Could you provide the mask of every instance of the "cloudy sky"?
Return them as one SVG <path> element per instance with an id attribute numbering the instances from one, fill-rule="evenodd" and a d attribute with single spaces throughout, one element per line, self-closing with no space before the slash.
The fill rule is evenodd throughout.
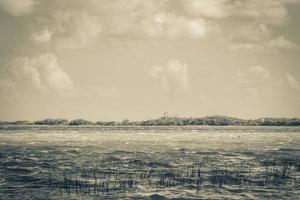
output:
<path id="1" fill-rule="evenodd" d="M 31 120 L 62 117 L 67 119 L 82 118 L 93 120 L 120 120 L 124 119 L 139 120 L 158 117 L 167 112 L 181 116 L 227 115 L 244 118 L 275 117 L 300 117 L 300 29 L 299 25 L 300 15 L 300 0 L 142 0 L 0 0 L 0 120 Z"/>

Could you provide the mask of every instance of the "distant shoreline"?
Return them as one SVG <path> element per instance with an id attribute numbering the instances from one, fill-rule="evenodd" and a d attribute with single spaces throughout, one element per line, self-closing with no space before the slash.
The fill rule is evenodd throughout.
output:
<path id="1" fill-rule="evenodd" d="M 35 121 L 13 121 L 15 122 L 0 121 L 0 126 L 66 126 L 70 127 L 75 126 L 90 126 L 113 127 L 163 127 L 176 126 L 180 127 L 197 126 L 257 126 L 300 126 L 300 118 L 270 118 L 250 119 L 246 120 L 232 117 L 222 116 L 211 116 L 194 118 L 169 116 L 164 116 L 157 119 L 146 120 L 140 121 L 134 121 L 124 120 L 120 122 L 116 121 L 98 121 L 94 122 L 83 119 L 78 119 L 70 120 L 58 118 L 59 119 L 47 119 Z"/>
<path id="2" fill-rule="evenodd" d="M 147 132 L 160 131 L 173 133 L 178 131 L 189 132 L 206 132 L 208 133 L 218 131 L 227 131 L 225 132 L 231 131 L 232 133 L 237 132 L 263 132 L 261 133 L 270 132 L 300 132 L 300 126 L 212 126 L 208 125 L 176 126 L 124 126 L 119 125 L 117 126 L 89 125 L 79 125 L 75 126 L 69 125 L 0 125 L 0 133 L 15 131 L 18 133 L 18 131 L 49 131 L 53 132 L 59 131 L 57 132 L 72 131 L 79 132 L 83 131 L 85 132 L 87 131 L 91 133 L 97 131 L 104 132 L 108 131 L 112 133 L 122 131 L 120 132 L 134 131 Z"/>

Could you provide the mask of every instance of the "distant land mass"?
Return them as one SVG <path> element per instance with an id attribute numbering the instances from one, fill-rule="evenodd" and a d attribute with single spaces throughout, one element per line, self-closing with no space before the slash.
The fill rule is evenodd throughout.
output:
<path id="1" fill-rule="evenodd" d="M 146 120 L 140 121 L 130 121 L 126 119 L 120 122 L 116 121 L 98 121 L 94 122 L 83 119 L 78 119 L 70 120 L 58 118 L 59 119 L 47 119 L 36 121 L 13 121 L 15 122 L 0 121 L 0 125 L 52 125 L 56 126 L 60 125 L 71 126 L 90 125 L 107 126 L 190 126 L 197 125 L 220 126 L 300 126 L 300 118 L 271 118 L 249 119 L 243 119 L 225 116 L 217 116 L 195 117 L 180 117 L 164 115 L 164 116 L 157 119 Z"/>

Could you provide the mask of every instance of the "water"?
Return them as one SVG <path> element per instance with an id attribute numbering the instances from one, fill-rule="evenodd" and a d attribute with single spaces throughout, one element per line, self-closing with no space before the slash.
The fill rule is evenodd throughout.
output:
<path id="1" fill-rule="evenodd" d="M 298 199 L 300 195 L 300 127 L 47 127 L 19 127 L 9 126 L 0 128 L 0 199 Z"/>

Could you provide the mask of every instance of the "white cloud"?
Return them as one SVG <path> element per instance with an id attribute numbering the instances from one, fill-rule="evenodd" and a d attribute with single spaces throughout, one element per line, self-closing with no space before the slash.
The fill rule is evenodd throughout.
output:
<path id="1" fill-rule="evenodd" d="M 46 28 L 39 32 L 32 34 L 35 41 L 46 42 L 54 39 L 57 45 L 64 48 L 80 48 L 96 44 L 105 37 L 140 38 L 162 37 L 165 39 L 189 38 L 196 39 L 207 36 L 210 31 L 219 30 L 226 32 L 224 28 L 216 29 L 212 27 L 224 26 L 223 24 L 234 27 L 227 29 L 240 34 L 233 34 L 235 38 L 242 38 L 251 40 L 249 41 L 235 41 L 230 49 L 253 49 L 251 46 L 257 45 L 264 39 L 271 37 L 271 26 L 284 24 L 288 16 L 287 5 L 294 3 L 294 0 L 286 0 L 262 1 L 258 0 L 248 1 L 214 0 L 166 0 L 162 1 L 150 0 L 139 1 L 135 0 L 119 1 L 104 0 L 102 1 L 93 0 L 87 1 L 81 0 L 67 1 L 54 0 L 50 1 L 38 1 L 39 5 L 43 10 L 42 17 L 44 21 L 43 27 L 51 27 L 51 31 Z M 35 0 L 0 0 L 0 3 L 5 10 L 9 10 L 16 15 L 20 15 L 32 12 L 35 4 Z M 273 41 L 264 45 L 274 45 L 277 47 L 290 46 L 279 37 L 280 40 Z M 217 21 L 222 18 L 229 19 L 229 21 L 238 23 L 227 23 L 226 21 Z M 232 35 L 232 33 L 225 33 L 225 35 Z M 254 39 L 258 44 L 253 44 Z"/>
<path id="2" fill-rule="evenodd" d="M 167 0 L 161 1 L 151 0 L 139 1 L 135 0 L 121 1 L 113 1 L 107 0 L 99 1 L 95 0 L 87 1 L 80 0 L 66 1 L 52 0 L 54 1 L 38 1 L 39 7 L 43 8 L 43 14 L 37 18 L 41 19 L 39 25 L 44 28 L 37 32 L 31 33 L 31 37 L 36 41 L 43 43 L 52 42 L 59 48 L 76 49 L 96 45 L 104 41 L 110 41 L 110 39 L 121 38 L 124 40 L 157 38 L 170 39 L 182 39 L 184 38 L 195 39 L 203 38 L 214 32 L 224 35 L 231 42 L 230 49 L 235 50 L 270 51 L 284 48 L 293 49 L 297 46 L 283 36 L 275 37 L 272 32 L 274 27 L 286 23 L 288 17 L 287 6 L 295 2 L 291 0 L 283 1 L 278 0 L 270 1 L 258 1 L 260 0 L 246 1 L 216 0 Z M 19 15 L 32 12 L 35 4 L 35 0 L 27 0 L 17 1 L 23 3 L 14 3 L 18 0 L 0 0 L 1 5 L 14 5 L 17 7 L 24 8 L 24 11 L 16 11 L 15 14 Z M 31 21 L 35 22 L 35 18 Z"/>
<path id="3" fill-rule="evenodd" d="M 264 51 L 264 46 L 260 44 L 251 43 L 247 42 L 246 43 L 240 42 L 238 43 L 236 43 L 229 45 L 229 49 L 233 51 L 246 50 L 254 51 L 259 52 Z"/>
<path id="4" fill-rule="evenodd" d="M 232 79 L 237 83 L 241 85 L 247 85 L 251 82 L 250 81 L 245 73 L 238 71 L 237 73 L 233 74 Z"/>
<path id="5" fill-rule="evenodd" d="M 153 25 L 149 24 L 145 24 L 146 26 L 144 30 L 147 30 L 146 34 L 153 37 L 165 37 L 174 39 L 179 38 L 200 38 L 205 37 L 208 31 L 208 26 L 204 20 L 198 19 L 189 19 L 181 16 L 177 16 L 172 14 L 160 14 L 156 16 L 154 20 Z"/>
<path id="6" fill-rule="evenodd" d="M 240 50 L 248 50 L 256 52 L 269 52 L 276 53 L 280 50 L 284 49 L 291 50 L 295 50 L 299 49 L 299 46 L 291 41 L 282 36 L 275 38 L 262 38 L 255 40 L 251 40 L 250 37 L 246 41 L 240 42 L 233 42 L 229 47 L 229 49 L 233 51 Z"/>
<path id="7" fill-rule="evenodd" d="M 238 88 L 242 88 L 244 92 L 245 91 L 250 95 L 254 97 L 270 97 L 275 94 L 280 90 L 286 90 L 288 87 L 297 91 L 300 91 L 300 82 L 292 75 L 288 73 L 279 77 L 274 76 L 269 70 L 264 67 L 260 66 L 255 66 L 250 68 L 250 70 L 241 72 L 241 71 L 236 72 L 232 77 L 232 80 L 236 83 Z"/>
<path id="8" fill-rule="evenodd" d="M 275 48 L 293 49 L 297 49 L 298 47 L 297 45 L 287 39 L 283 36 L 281 36 L 279 37 L 269 41 L 269 46 Z"/>
<path id="9" fill-rule="evenodd" d="M 56 32 L 58 36 L 57 39 L 57 43 L 60 47 L 73 49 L 85 47 L 90 45 L 94 45 L 96 40 L 102 31 L 101 20 L 95 16 L 90 15 L 84 11 L 62 11 L 55 13 L 56 22 L 57 22 Z"/>
<path id="10" fill-rule="evenodd" d="M 12 89 L 17 92 L 34 91 L 44 91 L 49 89 L 60 92 L 72 89 L 73 84 L 69 76 L 63 70 L 59 65 L 55 56 L 51 54 L 44 54 L 37 57 L 31 58 L 25 57 L 17 58 L 5 68 L 2 69 L 1 84 L 1 88 L 8 88 Z"/>
<path id="11" fill-rule="evenodd" d="M 290 87 L 296 90 L 300 91 L 300 85 L 299 81 L 296 80 L 295 77 L 290 74 L 286 74 L 285 79 L 286 77 L 286 80 Z"/>
<path id="12" fill-rule="evenodd" d="M 97 86 L 93 86 L 91 90 L 93 91 L 93 94 L 97 93 L 96 94 L 101 97 L 110 98 L 118 96 L 118 91 L 116 87 L 106 88 L 99 85 L 95 85 Z"/>
<path id="13" fill-rule="evenodd" d="M 275 30 L 289 23 L 289 19 L 290 17 L 288 7 L 292 4 L 299 3 L 299 0 L 280 0 L 264 1 L 255 0 L 251 1 L 236 1 L 233 3 L 227 3 L 228 9 L 227 8 L 230 23 L 225 25 L 229 27 L 222 26 L 227 30 L 228 39 L 231 43 L 229 49 L 234 50 L 249 50 L 259 52 L 270 52 L 275 53 L 282 49 L 297 49 L 299 46 L 290 41 L 282 35 L 282 36 L 275 35 Z"/>
<path id="14" fill-rule="evenodd" d="M 176 1 L 172 0 L 171 2 L 178 3 L 179 7 L 182 7 L 183 9 L 188 15 L 196 17 L 215 18 L 224 18 L 233 17 L 239 19 L 239 17 L 247 18 L 248 21 L 258 21 L 262 23 L 274 25 L 281 25 L 287 22 L 288 17 L 288 13 L 287 6 L 296 3 L 300 1 L 296 0 L 277 0 L 267 1 L 255 0 L 247 1 L 217 0 L 178 0 Z"/>
<path id="15" fill-rule="evenodd" d="M 269 27 L 264 24 L 250 23 L 251 24 L 241 25 L 240 25 L 235 28 L 235 32 L 231 33 L 230 35 L 231 39 L 243 41 L 260 42 L 271 36 L 271 32 L 269 28 Z"/>
<path id="16" fill-rule="evenodd" d="M 2 69 L 1 78 L 2 89 L 6 87 L 6 90 L 18 91 L 18 90 L 22 91 L 28 89 L 39 90 L 43 90 L 44 86 L 41 80 L 40 75 L 40 74 L 37 69 L 33 66 L 32 67 L 31 61 L 30 59 L 26 57 L 21 57 L 23 58 L 18 58 L 13 60 L 9 65 Z"/>
<path id="17" fill-rule="evenodd" d="M 180 62 L 179 61 L 175 59 L 176 60 L 170 60 L 166 65 L 162 66 L 153 66 L 150 71 L 150 75 L 154 78 L 158 80 L 162 89 L 167 93 L 171 93 L 177 91 L 185 91 L 188 89 L 189 83 L 189 73 L 187 64 Z"/>
<path id="18" fill-rule="evenodd" d="M 53 33 L 48 30 L 50 29 L 46 28 L 41 31 L 37 32 L 33 34 L 32 33 L 32 38 L 36 41 L 40 42 L 45 43 L 50 41 Z"/>
<path id="19" fill-rule="evenodd" d="M 49 7 L 45 12 L 44 16 L 40 22 L 39 26 L 47 28 L 32 34 L 33 39 L 40 42 L 47 42 L 51 40 L 58 48 L 75 49 L 96 45 L 104 41 L 109 41 L 116 38 L 129 39 L 147 39 L 152 38 L 177 39 L 181 38 L 198 39 L 207 36 L 209 32 L 213 30 L 212 23 L 201 17 L 192 17 L 185 14 L 171 11 L 166 8 L 165 1 L 138 1 L 134 0 L 126 1 L 110 1 L 104 0 L 103 2 L 95 1 L 84 1 L 80 0 L 63 2 L 54 0 L 50 2 L 39 2 Z"/>
<path id="20" fill-rule="evenodd" d="M 13 15 L 18 16 L 30 13 L 32 12 L 34 8 L 35 2 L 34 0 L 0 0 L 0 8 L 4 9 L 4 10 Z"/>
<path id="21" fill-rule="evenodd" d="M 265 87 L 269 87 L 276 84 L 274 83 L 276 82 L 273 78 L 269 70 L 264 67 L 260 66 L 253 66 L 255 67 L 251 67 L 248 71 L 239 71 L 234 74 L 233 74 L 232 78 L 234 82 L 235 82 L 239 85 L 250 88 L 261 87 L 259 88 Z"/>
<path id="22" fill-rule="evenodd" d="M 274 91 L 278 86 L 278 81 L 274 79 L 272 75 L 269 70 L 264 67 L 260 66 L 255 66 L 248 69 L 250 70 L 244 71 L 239 71 L 232 76 L 234 82 L 237 83 L 237 87 L 244 90 L 242 91 L 246 92 L 246 94 L 251 96 L 254 97 L 270 97 Z"/>
<path id="23" fill-rule="evenodd" d="M 244 16 L 249 18 L 253 20 L 257 20 L 263 23 L 275 25 L 280 25 L 284 24 L 287 20 L 288 13 L 287 10 L 286 6 L 289 4 L 294 3 L 294 1 L 289 1 L 277 0 L 267 1 L 254 0 L 250 1 L 236 1 L 234 2 L 232 7 L 231 8 L 231 14 L 234 15 L 239 16 Z"/>
<path id="24" fill-rule="evenodd" d="M 44 54 L 32 60 L 31 63 L 38 71 L 42 80 L 45 85 L 52 89 L 59 91 L 63 91 L 68 90 L 72 88 L 73 84 L 68 74 L 64 72 L 62 68 L 59 65 L 57 59 L 54 55 L 50 54 Z"/>
<path id="25" fill-rule="evenodd" d="M 250 69 L 251 72 L 265 80 L 269 80 L 271 77 L 269 71 L 265 68 L 261 66 L 255 66 Z"/>
<path id="26" fill-rule="evenodd" d="M 206 17 L 217 18 L 221 18 L 226 16 L 225 5 L 226 0 L 185 0 L 183 1 L 179 1 L 179 5 L 183 7 L 183 8 L 189 15 L 199 17 Z"/>
<path id="27" fill-rule="evenodd" d="M 61 97 L 82 98 L 113 98 L 119 95 L 116 87 L 107 88 L 97 84 L 83 85 L 77 85 L 72 81 L 70 77 L 60 66 L 56 57 L 52 54 L 43 54 L 39 56 L 30 58 L 28 57 L 23 57 L 15 58 L 10 64 L 3 68 L 0 68 L 0 94 L 10 94 L 15 97 L 21 94 L 27 94 L 27 96 L 36 93 L 61 95 Z"/>

